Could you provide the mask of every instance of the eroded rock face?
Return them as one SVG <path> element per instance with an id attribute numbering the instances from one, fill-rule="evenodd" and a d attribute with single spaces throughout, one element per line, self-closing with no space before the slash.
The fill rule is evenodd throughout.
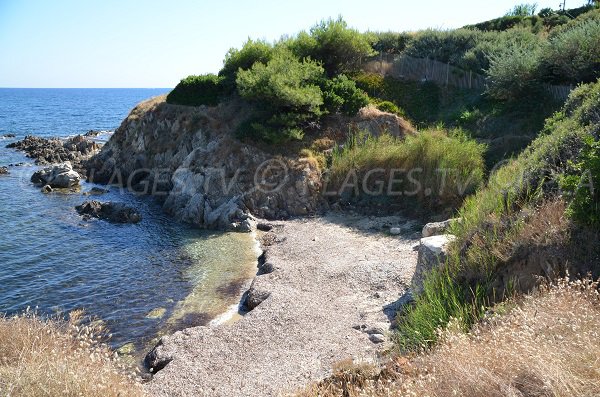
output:
<path id="1" fill-rule="evenodd" d="M 77 172 L 73 170 L 71 163 L 67 161 L 61 164 L 45 168 L 34 173 L 31 178 L 31 182 L 37 185 L 47 185 L 53 188 L 69 188 L 80 184 L 80 176 Z"/>
<path id="2" fill-rule="evenodd" d="M 80 205 L 75 207 L 78 213 L 84 217 L 84 219 L 96 218 L 115 223 L 137 223 L 141 221 L 141 215 L 136 210 L 121 203 L 108 202 L 104 203 L 94 200 L 84 202 Z"/>
<path id="3" fill-rule="evenodd" d="M 80 135 L 65 140 L 57 139 L 49 139 L 33 136 L 26 136 L 23 140 L 11 143 L 6 147 L 22 151 L 29 157 L 35 159 L 36 164 L 42 165 L 60 163 L 68 161 L 77 169 L 81 168 L 80 163 L 86 160 L 91 156 L 99 151 L 100 147 L 98 144 Z"/>
<path id="4" fill-rule="evenodd" d="M 136 191 L 157 196 L 163 200 L 163 208 L 179 220 L 207 228 L 247 230 L 249 226 L 246 215 L 250 213 L 258 217 L 271 219 L 315 213 L 322 205 L 320 172 L 309 161 L 273 156 L 251 145 L 238 141 L 234 136 L 235 129 L 249 114 L 245 106 L 231 101 L 214 108 L 168 105 L 162 96 L 139 104 L 124 121 L 98 155 L 94 156 L 88 164 L 88 176 L 91 181 L 102 183 L 117 183 Z"/>
<path id="5" fill-rule="evenodd" d="M 420 293 L 423 288 L 423 281 L 426 273 L 444 263 L 447 257 L 447 250 L 450 243 L 455 240 L 455 236 L 447 234 L 443 235 L 433 236 L 421 239 L 418 251 L 418 258 L 417 263 L 411 284 L 414 293 Z"/>

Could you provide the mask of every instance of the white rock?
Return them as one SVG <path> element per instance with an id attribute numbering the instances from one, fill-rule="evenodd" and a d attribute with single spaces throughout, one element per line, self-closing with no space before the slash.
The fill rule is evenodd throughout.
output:
<path id="1" fill-rule="evenodd" d="M 376 344 L 384 342 L 385 338 L 383 334 L 379 334 L 375 333 L 369 335 L 369 340 L 370 338 L 371 342 L 376 343 Z"/>
<path id="2" fill-rule="evenodd" d="M 422 237 L 427 237 L 444 234 L 448 228 L 451 224 L 456 222 L 460 222 L 460 218 L 454 218 L 441 222 L 434 222 L 428 223 L 423 227 L 422 232 Z"/>
<path id="3" fill-rule="evenodd" d="M 390 234 L 393 235 L 398 235 L 402 233 L 402 229 L 398 227 L 391 227 L 390 230 Z"/>
<path id="4" fill-rule="evenodd" d="M 420 244 L 418 252 L 418 259 L 411 285 L 414 292 L 418 293 L 422 291 L 423 283 L 426 273 L 444 263 L 446 259 L 447 249 L 450 243 L 456 239 L 456 237 L 452 235 L 447 234 L 428 237 L 420 239 Z"/>

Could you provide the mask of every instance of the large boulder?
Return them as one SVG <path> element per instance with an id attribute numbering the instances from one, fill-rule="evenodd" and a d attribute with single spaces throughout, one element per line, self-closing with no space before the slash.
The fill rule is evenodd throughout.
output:
<path id="1" fill-rule="evenodd" d="M 96 218 L 115 223 L 137 223 L 141 221 L 141 215 L 136 210 L 121 203 L 108 202 L 104 203 L 94 200 L 84 202 L 80 205 L 75 207 L 78 213 L 86 219 Z"/>
<path id="2" fill-rule="evenodd" d="M 423 238 L 440 235 L 445 233 L 450 226 L 451 225 L 456 222 L 460 222 L 460 218 L 449 219 L 441 222 L 434 222 L 428 223 L 423 227 L 422 232 L 422 236 Z"/>
<path id="3" fill-rule="evenodd" d="M 445 262 L 447 257 L 447 250 L 450 243 L 455 240 L 456 236 L 445 234 L 444 235 L 432 236 L 421 239 L 418 251 L 418 258 L 416 268 L 412 280 L 412 287 L 413 293 L 420 293 L 423 288 L 423 281 L 427 273 Z"/>
<path id="4" fill-rule="evenodd" d="M 77 172 L 73 170 L 71 163 L 68 161 L 61 164 L 45 168 L 36 172 L 32 175 L 31 180 L 34 184 L 41 185 L 48 185 L 53 188 L 69 188 L 78 185 L 80 181 L 80 176 Z"/>

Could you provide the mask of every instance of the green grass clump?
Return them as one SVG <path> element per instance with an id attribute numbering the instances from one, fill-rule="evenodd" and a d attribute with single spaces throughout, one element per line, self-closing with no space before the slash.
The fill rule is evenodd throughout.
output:
<path id="1" fill-rule="evenodd" d="M 483 154 L 485 147 L 457 132 L 450 134 L 437 130 L 427 130 L 402 139 L 386 134 L 376 137 L 356 133 L 342 149 L 334 151 L 330 172 L 332 184 L 346 194 L 348 189 L 343 189 L 354 180 L 359 182 L 349 188 L 355 196 L 384 195 L 395 196 L 407 203 L 414 203 L 426 207 L 438 207 L 456 205 L 465 196 L 472 192 L 483 180 L 484 169 Z"/>

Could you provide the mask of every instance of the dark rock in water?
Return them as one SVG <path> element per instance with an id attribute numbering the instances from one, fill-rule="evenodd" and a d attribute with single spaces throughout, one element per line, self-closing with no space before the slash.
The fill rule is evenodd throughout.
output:
<path id="1" fill-rule="evenodd" d="M 48 139 L 32 136 L 27 136 L 22 140 L 11 143 L 5 147 L 19 150 L 25 152 L 28 157 L 36 159 L 36 164 L 43 165 L 47 164 L 60 163 L 67 161 L 71 161 L 75 168 L 79 168 L 79 163 L 87 159 L 99 151 L 100 147 L 97 143 L 87 139 L 80 135 L 64 140 L 54 138 Z"/>
<path id="2" fill-rule="evenodd" d="M 101 195 L 109 192 L 109 190 L 96 187 L 92 187 L 90 191 L 83 193 L 85 195 Z"/>
<path id="3" fill-rule="evenodd" d="M 161 339 L 153 349 L 148 353 L 144 359 L 144 365 L 150 372 L 154 374 L 163 369 L 173 360 L 172 356 L 168 354 L 163 354 L 162 349 L 163 343 Z"/>
<path id="4" fill-rule="evenodd" d="M 34 184 L 43 185 L 48 185 L 53 188 L 69 188 L 78 185 L 80 180 L 80 176 L 77 172 L 73 170 L 71 163 L 67 161 L 67 162 L 50 167 L 37 171 L 32 175 L 31 180 Z"/>
<path id="5" fill-rule="evenodd" d="M 45 185 L 41 188 L 41 192 L 44 193 L 51 193 L 53 190 L 51 186 L 49 185 Z"/>
<path id="6" fill-rule="evenodd" d="M 16 136 L 16 135 L 12 133 L 10 133 L 2 135 L 2 137 L 7 138 L 15 138 Z"/>
<path id="7" fill-rule="evenodd" d="M 108 202 L 104 203 L 94 200 L 86 201 L 80 205 L 75 207 L 78 213 L 84 217 L 84 219 L 96 218 L 115 223 L 137 223 L 141 221 L 141 215 L 136 210 L 121 203 Z"/>
<path id="8" fill-rule="evenodd" d="M 85 137 L 95 137 L 101 134 L 102 132 L 103 131 L 95 130 L 91 130 L 84 134 Z"/>
<path id="9" fill-rule="evenodd" d="M 8 175 L 9 173 L 9 172 L 8 168 L 3 166 L 4 167 L 0 167 L 0 175 Z"/>

